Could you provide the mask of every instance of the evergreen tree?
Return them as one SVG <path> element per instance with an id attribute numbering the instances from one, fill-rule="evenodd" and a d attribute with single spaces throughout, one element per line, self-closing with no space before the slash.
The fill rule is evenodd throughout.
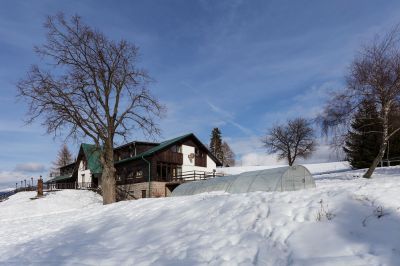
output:
<path id="1" fill-rule="evenodd" d="M 223 141 L 222 146 L 222 161 L 223 166 L 234 166 L 235 164 L 235 154 L 230 147 L 226 141 Z"/>
<path id="2" fill-rule="evenodd" d="M 213 155 L 217 158 L 221 160 L 223 156 L 222 151 L 222 145 L 221 130 L 220 132 L 219 128 L 214 128 L 212 131 L 211 135 L 210 146 L 210 150 Z"/>
<path id="3" fill-rule="evenodd" d="M 379 122 L 379 115 L 376 107 L 371 101 L 364 101 L 356 112 L 350 129 L 346 136 L 345 146 L 343 149 L 352 167 L 359 169 L 360 168 L 368 168 L 371 164 L 379 152 L 381 137 L 382 126 Z"/>

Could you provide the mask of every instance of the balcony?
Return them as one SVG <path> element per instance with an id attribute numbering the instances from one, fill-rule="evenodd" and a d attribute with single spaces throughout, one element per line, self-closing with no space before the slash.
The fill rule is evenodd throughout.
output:
<path id="1" fill-rule="evenodd" d="M 169 150 L 167 150 L 155 156 L 156 161 L 158 162 L 162 162 L 180 165 L 184 164 L 183 163 L 183 154 L 181 153 L 173 152 Z"/>

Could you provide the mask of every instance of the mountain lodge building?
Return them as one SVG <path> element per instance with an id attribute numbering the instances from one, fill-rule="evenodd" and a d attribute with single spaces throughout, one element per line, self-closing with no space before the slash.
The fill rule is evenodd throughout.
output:
<path id="1" fill-rule="evenodd" d="M 114 149 L 116 176 L 117 194 L 119 200 L 126 199 L 135 199 L 147 197 L 162 197 L 169 196 L 173 189 L 183 182 L 215 176 L 217 166 L 222 166 L 221 162 L 217 159 L 195 135 L 191 133 L 159 143 L 134 141 L 118 147 Z M 76 162 L 60 168 L 60 175 L 46 182 L 57 188 L 94 188 L 101 187 L 101 180 L 102 166 L 100 160 L 100 150 L 95 145 L 87 144 L 81 144 Z"/>

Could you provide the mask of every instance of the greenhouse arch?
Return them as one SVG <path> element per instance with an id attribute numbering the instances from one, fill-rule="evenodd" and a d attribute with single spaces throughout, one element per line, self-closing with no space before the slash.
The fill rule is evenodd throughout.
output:
<path id="1" fill-rule="evenodd" d="M 219 177 L 203 181 L 198 181 L 185 183 L 179 186 L 172 192 L 172 196 L 178 196 L 191 195 L 215 191 L 223 191 L 234 194 L 239 193 L 243 193 L 259 191 L 292 191 L 316 187 L 314 180 L 308 169 L 300 165 L 290 166 L 240 173 L 239 175 L 235 175 Z"/>

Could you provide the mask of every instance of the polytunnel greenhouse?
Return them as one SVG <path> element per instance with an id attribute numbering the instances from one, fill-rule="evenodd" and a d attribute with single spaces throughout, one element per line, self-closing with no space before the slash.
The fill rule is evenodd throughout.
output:
<path id="1" fill-rule="evenodd" d="M 195 181 L 182 184 L 173 191 L 171 196 L 178 196 L 191 195 L 215 191 L 224 191 L 230 193 L 242 193 L 260 191 L 292 191 L 315 187 L 314 179 L 308 169 L 300 165 L 295 166 L 291 166 L 247 172 L 236 175 L 218 177 L 202 181 Z"/>

